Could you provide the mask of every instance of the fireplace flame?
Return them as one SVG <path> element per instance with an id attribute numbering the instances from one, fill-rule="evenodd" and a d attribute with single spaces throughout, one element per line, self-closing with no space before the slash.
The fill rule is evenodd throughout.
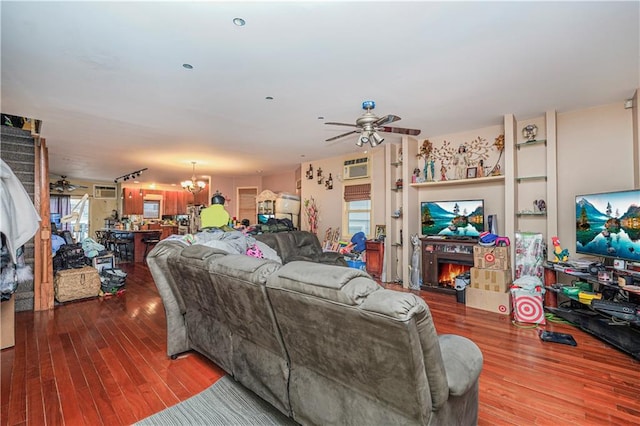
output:
<path id="1" fill-rule="evenodd" d="M 438 282 L 440 285 L 444 285 L 453 287 L 455 284 L 455 277 L 464 273 L 470 270 L 471 266 L 455 263 L 440 263 L 439 266 Z"/>

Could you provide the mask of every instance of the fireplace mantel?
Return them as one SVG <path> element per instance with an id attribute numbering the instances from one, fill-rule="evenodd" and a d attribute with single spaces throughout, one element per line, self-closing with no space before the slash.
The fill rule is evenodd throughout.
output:
<path id="1" fill-rule="evenodd" d="M 455 294 L 455 290 L 453 283 L 445 284 L 438 281 L 440 264 L 449 263 L 463 265 L 469 267 L 473 266 L 473 247 L 477 244 L 477 240 L 469 239 L 443 238 L 436 237 L 422 237 L 422 279 L 423 277 L 422 290 L 429 290 Z"/>

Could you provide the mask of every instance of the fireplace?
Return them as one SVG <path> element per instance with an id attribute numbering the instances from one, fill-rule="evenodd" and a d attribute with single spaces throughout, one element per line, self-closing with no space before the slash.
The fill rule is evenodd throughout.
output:
<path id="1" fill-rule="evenodd" d="M 470 270 L 473 265 L 473 248 L 477 243 L 475 240 L 447 238 L 448 239 L 433 237 L 421 237 L 422 245 L 422 279 L 423 277 L 422 290 L 429 290 L 455 294 L 455 277 Z"/>
<path id="2" fill-rule="evenodd" d="M 437 274 L 438 278 L 437 281 L 439 287 L 454 287 L 456 277 L 470 271 L 471 265 L 464 263 L 455 262 L 447 261 L 439 261 L 437 267 Z"/>

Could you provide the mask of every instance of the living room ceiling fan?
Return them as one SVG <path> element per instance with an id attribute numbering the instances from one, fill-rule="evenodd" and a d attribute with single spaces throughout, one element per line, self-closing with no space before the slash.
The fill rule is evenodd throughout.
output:
<path id="1" fill-rule="evenodd" d="M 381 117 L 376 116 L 373 112 L 375 105 L 375 101 L 363 101 L 362 108 L 366 111 L 357 119 L 355 124 L 332 122 L 326 122 L 327 125 L 334 125 L 354 127 L 357 129 L 333 137 L 326 140 L 328 142 L 336 140 L 353 134 L 360 133 L 356 145 L 361 146 L 365 143 L 369 143 L 373 148 L 385 140 L 377 132 L 395 133 L 415 136 L 420 134 L 421 130 L 396 127 L 390 127 L 385 125 L 392 123 L 401 119 L 401 118 L 395 115 L 388 115 Z"/>
<path id="2" fill-rule="evenodd" d="M 73 184 L 68 181 L 64 175 L 60 175 L 61 179 L 54 183 L 50 183 L 50 191 L 56 191 L 60 193 L 66 192 L 71 192 L 75 190 L 80 188 L 87 189 L 88 187 L 83 185 Z"/>

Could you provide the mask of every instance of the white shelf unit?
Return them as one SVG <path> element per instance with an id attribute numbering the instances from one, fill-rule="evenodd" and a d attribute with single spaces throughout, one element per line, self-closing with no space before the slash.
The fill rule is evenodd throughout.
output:
<path id="1" fill-rule="evenodd" d="M 418 188 L 412 184 L 408 184 L 411 180 L 412 172 L 417 163 L 418 144 L 417 140 L 404 135 L 400 144 L 385 144 L 386 172 L 386 225 L 387 233 L 385 253 L 385 266 L 383 274 L 383 281 L 390 282 L 401 280 L 403 287 L 408 288 L 409 270 L 413 248 L 411 244 L 411 235 L 419 232 Z M 404 179 L 402 189 L 397 189 L 396 182 L 400 178 Z M 402 207 L 402 215 L 394 218 L 394 212 Z M 402 159 L 397 155 L 401 147 L 403 152 Z M 402 230 L 402 244 L 400 240 L 400 230 Z"/>
<path id="2" fill-rule="evenodd" d="M 550 238 L 558 234 L 557 169 L 557 127 L 555 111 L 547 111 L 542 118 L 518 121 L 511 113 L 504 116 L 505 138 L 505 235 L 515 235 L 517 231 L 530 232 L 539 232 L 543 234 L 545 243 L 549 244 Z M 525 140 L 522 134 L 522 129 L 529 124 L 535 124 L 538 128 L 536 139 L 532 141 Z M 540 211 L 534 207 L 534 200 L 543 199 L 546 205 L 545 211 Z M 514 244 L 512 244 L 512 268 L 514 260 Z"/>

